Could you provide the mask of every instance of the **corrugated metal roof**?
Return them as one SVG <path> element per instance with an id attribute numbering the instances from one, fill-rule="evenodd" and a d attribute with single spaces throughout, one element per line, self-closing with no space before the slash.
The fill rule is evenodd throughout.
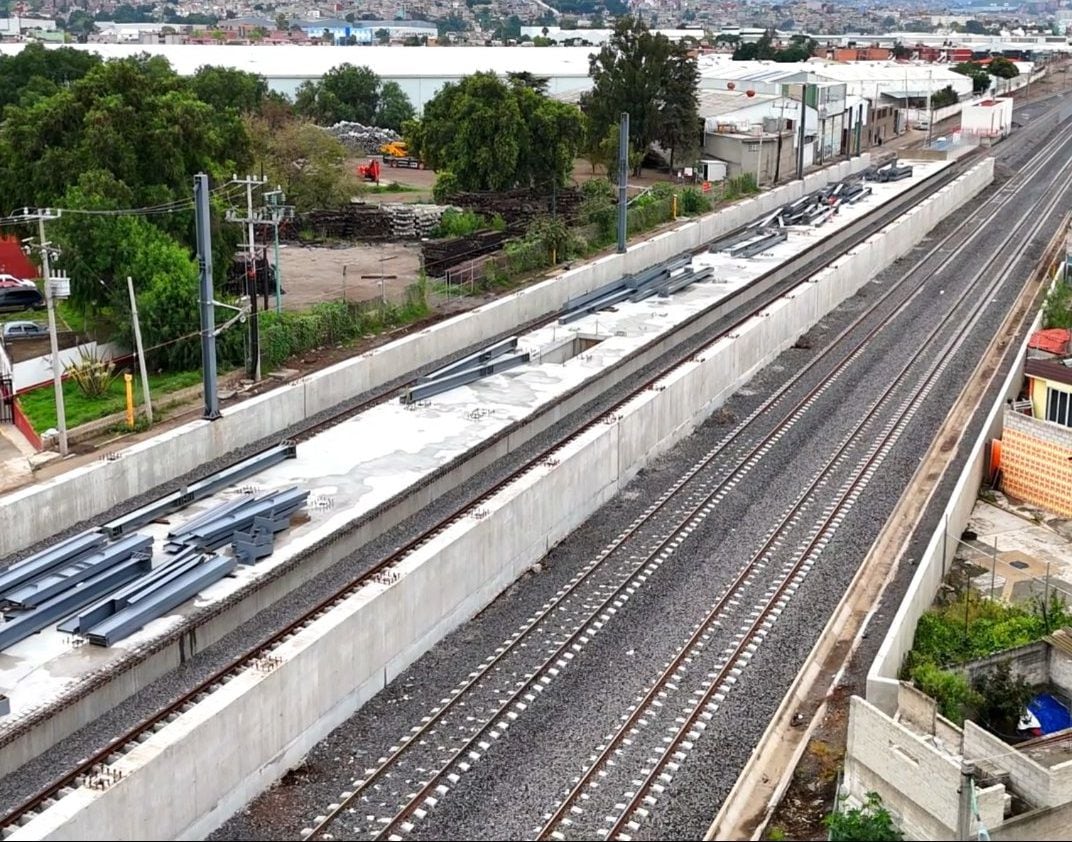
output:
<path id="1" fill-rule="evenodd" d="M 1056 630 L 1042 639 L 1056 649 L 1067 655 L 1072 656 L 1072 631 L 1068 628 L 1064 628 Z"/>
<path id="2" fill-rule="evenodd" d="M 1058 360 L 1029 358 L 1025 362 L 1025 374 L 1031 376 L 1072 386 L 1072 369 Z"/>

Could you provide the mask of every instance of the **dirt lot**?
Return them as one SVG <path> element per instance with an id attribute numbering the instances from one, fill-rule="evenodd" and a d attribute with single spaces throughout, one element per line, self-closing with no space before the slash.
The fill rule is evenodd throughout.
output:
<path id="1" fill-rule="evenodd" d="M 384 288 L 383 294 L 388 300 L 397 302 L 403 300 L 405 288 L 416 281 L 419 269 L 419 243 L 384 243 L 335 247 L 323 246 L 307 247 L 296 244 L 281 245 L 280 254 L 282 285 L 286 293 L 283 298 L 284 307 L 291 310 L 304 309 L 317 302 L 339 300 L 359 301 L 380 298 L 381 272 Z"/>

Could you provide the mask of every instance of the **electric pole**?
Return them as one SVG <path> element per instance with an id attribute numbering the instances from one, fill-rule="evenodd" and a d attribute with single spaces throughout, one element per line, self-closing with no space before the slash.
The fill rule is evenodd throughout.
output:
<path id="1" fill-rule="evenodd" d="M 617 229 L 617 252 L 621 254 L 625 253 L 627 248 L 627 221 L 628 199 L 629 157 L 629 112 L 621 112 L 619 128 L 619 165 L 618 170 L 619 186 Z"/>
<path id="2" fill-rule="evenodd" d="M 244 224 L 247 228 L 249 257 L 249 268 L 246 274 L 246 286 L 250 301 L 249 337 L 250 355 L 248 370 L 250 376 L 255 382 L 261 380 L 261 367 L 259 343 L 259 329 L 257 297 L 258 293 L 255 233 L 255 225 L 262 220 L 253 213 L 253 188 L 263 186 L 265 179 L 247 175 L 243 180 L 234 175 L 230 184 L 246 186 L 246 216 L 240 217 L 232 210 L 227 213 L 227 221 Z"/>
<path id="3" fill-rule="evenodd" d="M 276 313 L 281 314 L 281 271 L 279 251 L 279 228 L 282 221 L 293 216 L 293 207 L 285 205 L 285 195 L 278 185 L 275 190 L 269 191 L 264 194 L 267 205 L 267 211 L 270 217 L 268 224 L 272 226 L 274 238 L 274 265 Z"/>
<path id="4" fill-rule="evenodd" d="M 62 280 L 69 284 L 66 278 L 53 278 L 50 267 L 50 257 L 59 254 L 45 238 L 45 222 L 60 218 L 60 210 L 24 208 L 17 217 L 28 222 L 36 220 L 38 224 L 39 244 L 29 246 L 40 251 L 48 317 L 51 355 L 60 455 L 64 457 L 68 454 L 68 445 L 62 377 L 62 368 L 59 354 L 54 297 L 56 280 Z M 66 298 L 68 293 L 61 296 Z"/>
<path id="5" fill-rule="evenodd" d="M 200 282 L 200 310 L 203 378 L 204 420 L 214 420 L 220 417 L 217 381 L 215 306 L 211 246 L 211 226 L 208 175 L 202 173 L 194 177 L 195 223 Z"/>

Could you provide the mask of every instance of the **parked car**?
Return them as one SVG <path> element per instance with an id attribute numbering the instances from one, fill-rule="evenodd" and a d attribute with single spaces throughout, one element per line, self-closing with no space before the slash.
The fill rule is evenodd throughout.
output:
<path id="1" fill-rule="evenodd" d="M 44 337 L 48 335 L 47 328 L 39 323 L 31 321 L 14 321 L 3 324 L 2 335 L 5 342 L 25 338 L 29 338 Z"/>
<path id="2" fill-rule="evenodd" d="M 44 297 L 33 282 L 20 279 L 10 275 L 0 275 L 0 311 L 17 311 L 27 309 L 43 309 L 46 305 Z"/>
<path id="3" fill-rule="evenodd" d="M 31 288 L 36 288 L 36 283 L 32 280 L 19 278 L 16 276 L 6 273 L 0 273 L 0 285 L 13 285 Z"/>

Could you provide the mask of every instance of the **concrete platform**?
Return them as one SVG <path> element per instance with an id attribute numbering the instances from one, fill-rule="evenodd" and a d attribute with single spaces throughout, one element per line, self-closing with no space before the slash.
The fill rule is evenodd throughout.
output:
<path id="1" fill-rule="evenodd" d="M 723 254 L 702 253 L 693 260 L 693 268 L 712 267 L 714 277 L 666 298 L 653 297 L 638 303 L 623 303 L 564 326 L 553 324 L 520 337 L 518 350 L 531 352 L 531 363 L 410 406 L 397 401 L 381 404 L 322 433 L 298 446 L 298 456 L 171 517 L 167 523 L 154 524 L 139 531 L 156 539 L 156 560 L 167 559 L 161 547 L 169 530 L 213 506 L 244 493 L 261 493 L 296 485 L 310 492 L 308 507 L 289 531 L 277 535 L 274 554 L 253 567 L 242 567 L 169 616 L 156 621 L 118 645 L 109 649 L 83 644 L 51 628 L 0 653 L 0 690 L 11 699 L 11 713 L 0 725 L 0 736 L 26 714 L 48 705 L 90 673 L 109 669 L 133 651 L 166 635 L 198 609 L 217 603 L 416 485 L 448 463 L 507 430 L 587 381 L 593 381 L 697 314 L 709 309 L 744 284 L 788 261 L 820 239 L 829 236 L 948 165 L 945 161 L 915 162 L 913 178 L 890 184 L 874 184 L 872 196 L 844 208 L 821 228 L 790 228 L 787 240 L 756 258 L 735 260 Z"/>

